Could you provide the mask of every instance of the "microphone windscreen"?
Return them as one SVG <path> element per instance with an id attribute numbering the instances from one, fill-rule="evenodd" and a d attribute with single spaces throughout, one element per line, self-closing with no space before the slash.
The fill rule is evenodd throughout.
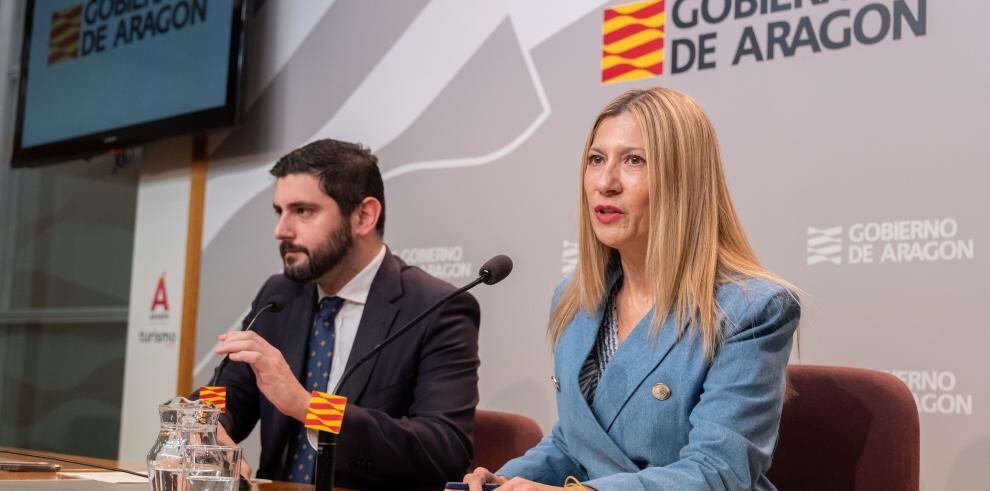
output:
<path id="1" fill-rule="evenodd" d="M 513 266 L 513 262 L 507 255 L 497 255 L 485 262 L 481 267 L 478 274 L 483 278 L 483 282 L 488 285 L 492 285 L 501 281 L 511 273 Z"/>
<path id="2" fill-rule="evenodd" d="M 269 297 L 265 305 L 271 305 L 270 312 L 275 313 L 282 311 L 284 309 L 286 302 L 285 296 L 280 294 L 276 294 Z"/>

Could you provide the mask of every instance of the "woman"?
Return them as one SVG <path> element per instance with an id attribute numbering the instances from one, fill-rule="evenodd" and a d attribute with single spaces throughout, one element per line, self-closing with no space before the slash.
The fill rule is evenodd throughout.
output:
<path id="1" fill-rule="evenodd" d="M 714 128 L 699 106 L 689 97 L 672 89 L 657 88 L 626 92 L 609 103 L 595 121 L 585 147 L 579 225 L 579 263 L 573 277 L 564 281 L 555 291 L 549 330 L 554 349 L 558 420 L 551 434 L 526 453 L 493 473 L 480 467 L 464 478 L 478 491 L 481 483 L 501 483 L 500 489 L 559 489 L 570 476 L 596 490 L 773 490 L 766 476 L 771 463 L 786 386 L 786 367 L 800 313 L 792 287 L 761 267 L 741 227 L 728 192 Z"/>

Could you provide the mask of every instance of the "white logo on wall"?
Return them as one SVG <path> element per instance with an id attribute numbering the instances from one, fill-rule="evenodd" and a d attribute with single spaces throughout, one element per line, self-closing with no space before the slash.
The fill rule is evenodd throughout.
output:
<path id="1" fill-rule="evenodd" d="M 812 227 L 808 227 L 807 253 L 808 252 L 807 264 L 811 265 L 826 262 L 837 264 L 842 264 L 842 226 L 837 226 L 831 228 L 823 229 L 819 229 Z"/>
<path id="2" fill-rule="evenodd" d="M 474 273 L 471 262 L 462 260 L 464 255 L 462 246 L 444 246 L 402 249 L 398 252 L 398 256 L 404 260 L 407 264 L 419 267 L 431 275 L 444 280 L 451 280 L 468 278 L 472 277 Z"/>
<path id="3" fill-rule="evenodd" d="M 966 393 L 958 390 L 958 381 L 954 372 L 948 371 L 904 370 L 887 370 L 904 382 L 910 390 L 920 414 L 963 415 L 968 416 L 973 414 L 973 397 L 971 393 Z"/>
<path id="4" fill-rule="evenodd" d="M 807 264 L 812 265 L 824 263 L 837 264 L 861 264 L 927 262 L 973 260 L 976 242 L 971 238 L 961 237 L 959 222 L 953 218 L 891 221 L 858 223 L 847 226 L 840 225 L 826 228 L 807 227 Z"/>
<path id="5" fill-rule="evenodd" d="M 571 273 L 576 270 L 578 257 L 578 245 L 576 241 L 563 240 L 562 243 L 561 270 L 561 275 L 566 275 Z"/>

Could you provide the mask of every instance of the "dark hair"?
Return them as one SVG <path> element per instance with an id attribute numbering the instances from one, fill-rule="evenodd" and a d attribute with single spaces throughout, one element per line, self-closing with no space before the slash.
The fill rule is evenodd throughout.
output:
<path id="1" fill-rule="evenodd" d="M 373 197 L 381 203 L 381 211 L 376 227 L 379 236 L 384 237 L 385 211 L 384 188 L 382 177 L 377 164 L 378 160 L 369 149 L 358 144 L 328 139 L 315 141 L 292 151 L 281 158 L 270 170 L 270 174 L 278 178 L 291 174 L 306 173 L 319 178 L 321 190 L 335 201 L 344 216 L 349 216 L 365 197 Z"/>

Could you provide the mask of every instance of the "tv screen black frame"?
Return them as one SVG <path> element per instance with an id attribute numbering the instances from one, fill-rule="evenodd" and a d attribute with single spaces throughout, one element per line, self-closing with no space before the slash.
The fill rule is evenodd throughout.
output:
<path id="1" fill-rule="evenodd" d="M 34 10 L 36 0 L 29 0 L 26 6 L 24 30 L 22 40 L 17 108 L 11 167 L 27 167 L 51 164 L 98 155 L 109 151 L 137 146 L 156 140 L 204 132 L 238 124 L 242 115 L 243 69 L 247 19 L 250 0 L 233 0 L 230 51 L 228 61 L 226 99 L 222 106 L 121 127 L 26 148 L 21 146 L 29 62 L 30 44 Z"/>

